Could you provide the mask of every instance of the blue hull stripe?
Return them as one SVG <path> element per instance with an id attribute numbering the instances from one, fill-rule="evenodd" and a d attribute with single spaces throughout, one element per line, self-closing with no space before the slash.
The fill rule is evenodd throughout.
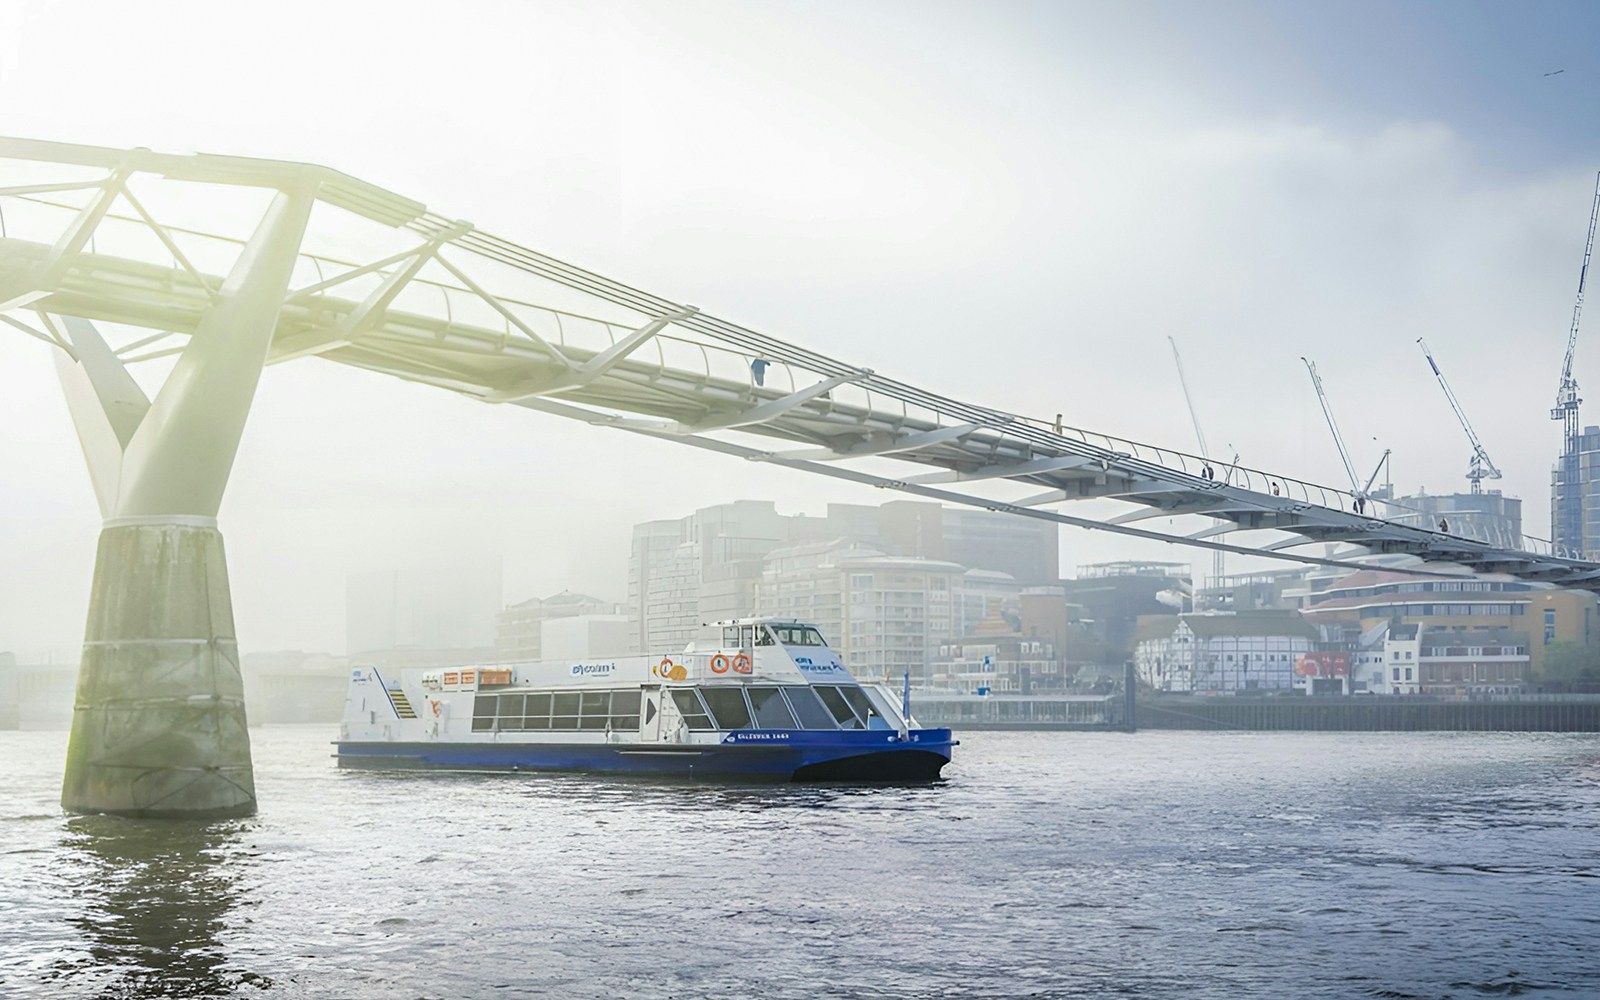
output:
<path id="1" fill-rule="evenodd" d="M 433 742 L 339 742 L 338 753 L 341 764 L 370 766 L 595 771 L 696 776 L 755 777 L 786 780 L 802 769 L 850 761 L 850 773 L 868 781 L 878 774 L 899 779 L 911 771 L 933 779 L 949 760 L 953 743 L 949 730 L 916 730 L 906 742 L 895 739 L 896 734 L 879 732 L 742 731 L 731 733 L 719 744 L 630 743 L 574 744 L 491 742 L 455 743 Z"/>

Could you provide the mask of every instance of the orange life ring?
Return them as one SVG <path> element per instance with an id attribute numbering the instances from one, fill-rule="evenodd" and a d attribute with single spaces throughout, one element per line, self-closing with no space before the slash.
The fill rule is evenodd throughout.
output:
<path id="1" fill-rule="evenodd" d="M 715 673 L 720 674 L 728 672 L 731 662 L 725 654 L 719 653 L 712 656 L 710 660 L 710 669 Z"/>
<path id="2" fill-rule="evenodd" d="M 442 712 L 441 703 L 439 700 L 430 700 L 433 715 L 436 718 L 440 717 Z"/>
<path id="3" fill-rule="evenodd" d="M 732 668 L 736 673 L 747 674 L 752 672 L 752 664 L 749 656 L 741 652 L 734 657 L 732 663 Z"/>

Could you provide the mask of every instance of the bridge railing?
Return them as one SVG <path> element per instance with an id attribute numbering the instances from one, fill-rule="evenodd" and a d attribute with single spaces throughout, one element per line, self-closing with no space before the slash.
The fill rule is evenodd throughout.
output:
<path id="1" fill-rule="evenodd" d="M 811 402 L 807 412 L 839 415 L 853 425 L 864 423 L 886 430 L 917 430 L 972 422 L 976 415 L 989 433 L 1016 438 L 1037 452 L 1042 448 L 1097 459 L 1126 472 L 1166 480 L 1176 473 L 1194 486 L 1236 486 L 1291 508 L 1299 503 L 1354 514 L 1356 495 L 1350 491 L 1185 452 L 1024 415 L 970 406 L 876 375 L 866 375 Z M 674 327 L 633 352 L 628 359 L 632 371 L 653 365 L 652 379 L 682 379 L 705 387 L 734 388 L 746 399 L 793 392 L 847 369 L 841 363 L 721 321 L 708 319 Z M 498 304 L 572 361 L 596 354 L 617 343 L 650 316 L 647 302 L 619 295 L 597 299 L 619 310 L 608 317 L 493 292 Z M 161 228 L 182 250 L 186 263 L 153 238 L 148 218 L 112 212 L 97 227 L 88 251 L 124 254 L 135 259 L 163 258 L 198 269 L 206 281 L 227 270 L 245 239 L 166 224 Z M 421 315 L 435 316 L 448 328 L 499 329 L 501 350 L 514 342 L 536 346 L 513 327 L 512 320 L 464 283 L 417 275 L 395 300 Z M 18 229 L 36 230 L 46 246 L 82 206 L 35 195 L 0 196 L 0 238 L 23 238 Z M 1583 557 L 1540 538 L 1498 539 L 1465 515 L 1449 531 L 1450 536 L 1561 558 Z M 295 287 L 308 288 L 365 266 L 333 254 L 302 252 Z M 1360 515 L 1432 532 L 1431 515 L 1391 500 L 1369 501 L 1374 506 Z M 333 286 L 324 296 L 357 302 L 385 279 L 383 271 L 373 271 Z M 490 257 L 490 262 L 512 271 L 517 279 L 538 278 L 570 295 L 577 286 L 554 274 L 521 268 L 514 260 Z M 461 250 L 483 256 L 481 247 L 463 246 Z M 1201 477 L 1208 464 L 1216 478 Z"/>

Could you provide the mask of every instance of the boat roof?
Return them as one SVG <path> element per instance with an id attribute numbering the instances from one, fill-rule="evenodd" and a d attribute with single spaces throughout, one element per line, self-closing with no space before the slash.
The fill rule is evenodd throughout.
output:
<path id="1" fill-rule="evenodd" d="M 728 627 L 759 624 L 811 625 L 811 623 L 792 617 L 768 616 L 754 616 L 703 623 L 703 627 Z"/>

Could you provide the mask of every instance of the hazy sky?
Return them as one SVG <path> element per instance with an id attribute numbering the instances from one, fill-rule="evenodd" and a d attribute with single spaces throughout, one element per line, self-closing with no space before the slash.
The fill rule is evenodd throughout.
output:
<path id="1" fill-rule="evenodd" d="M 1591 4 L 779 3 L 130 4 L 14 1 L 0 6 L 0 135 L 318 161 L 424 201 L 433 209 L 676 299 L 940 392 L 1143 440 L 1191 448 L 1193 437 L 1165 339 L 1177 337 L 1213 450 L 1233 443 L 1248 464 L 1338 485 L 1344 477 L 1298 357 L 1314 357 L 1363 473 L 1388 446 L 1399 488 L 1462 489 L 1468 449 L 1414 342 L 1425 334 L 1536 534 L 1545 534 L 1558 426 L 1549 421 L 1600 149 L 1600 8 Z M 741 497 L 770 497 L 789 513 L 883 494 L 740 463 L 307 360 L 267 371 L 221 515 L 243 648 L 342 648 L 345 574 L 427 562 L 432 553 L 500 554 L 508 601 L 569 587 L 622 596 L 630 524 Z M 0 333 L 0 651 L 72 653 L 81 635 L 99 516 L 44 344 Z M 1064 530 L 1063 566 L 1130 555 L 1210 562 L 1206 553 Z M 1600 407 L 1600 341 L 1579 343 L 1578 375 Z"/>

